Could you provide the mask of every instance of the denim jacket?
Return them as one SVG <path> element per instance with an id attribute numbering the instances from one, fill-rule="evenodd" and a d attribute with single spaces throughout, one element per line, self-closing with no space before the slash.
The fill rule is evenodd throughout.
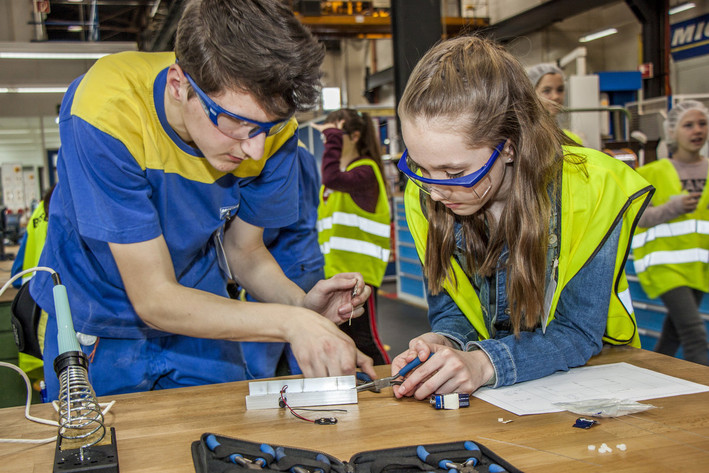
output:
<path id="1" fill-rule="evenodd" d="M 480 349 L 486 353 L 494 366 L 495 374 L 489 384 L 495 387 L 541 378 L 557 371 L 584 365 L 590 357 L 600 352 L 602 347 L 602 337 L 605 331 L 620 231 L 623 224 L 619 222 L 601 248 L 562 290 L 553 319 L 545 329 L 538 327 L 531 331 L 521 331 L 519 337 L 515 337 L 510 328 L 505 265 L 509 252 L 505 247 L 501 253 L 494 278 L 473 277 L 472 281 L 482 306 L 485 323 L 492 338 L 478 341 L 478 334 L 447 292 L 443 291 L 436 295 L 427 292 L 429 322 L 433 331 L 447 337 L 465 351 Z M 459 226 L 456 226 L 456 237 L 459 250 L 464 247 Z M 553 258 L 547 258 L 547 285 L 552 270 Z"/>

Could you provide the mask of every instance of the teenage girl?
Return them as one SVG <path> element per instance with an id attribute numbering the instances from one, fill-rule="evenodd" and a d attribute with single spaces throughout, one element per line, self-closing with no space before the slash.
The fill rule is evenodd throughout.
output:
<path id="1" fill-rule="evenodd" d="M 422 400 L 433 393 L 472 392 L 484 385 L 497 387 L 534 379 L 584 364 L 607 343 L 640 346 L 623 268 L 637 218 L 651 196 L 652 187 L 627 165 L 598 151 L 574 146 L 541 104 L 519 61 L 494 42 L 470 35 L 445 41 L 432 48 L 414 69 L 398 107 L 406 150 L 398 165 L 409 179 L 405 195 L 406 216 L 426 277 L 431 331 L 411 340 L 408 349 L 392 361 L 392 374 L 417 357 L 425 361 L 394 389 L 396 397 L 413 396 Z"/>

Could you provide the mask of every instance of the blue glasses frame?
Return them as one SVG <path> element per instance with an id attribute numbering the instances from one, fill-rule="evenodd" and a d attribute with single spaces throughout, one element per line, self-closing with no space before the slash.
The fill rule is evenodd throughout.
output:
<path id="1" fill-rule="evenodd" d="M 235 139 L 250 139 L 264 132 L 268 136 L 274 135 L 282 130 L 286 126 L 290 119 L 281 120 L 270 122 L 261 122 L 235 114 L 226 110 L 213 101 L 205 92 L 200 89 L 188 73 L 184 71 L 183 72 L 191 86 L 195 91 L 199 99 L 206 114 L 215 127 L 228 136 Z M 233 119 L 253 125 L 243 136 L 240 134 L 236 136 L 222 129 L 219 125 L 219 115 L 224 115 Z"/>
<path id="2" fill-rule="evenodd" d="M 472 187 L 480 181 L 490 170 L 499 156 L 507 140 L 505 139 L 496 146 L 487 162 L 479 170 L 467 175 L 450 179 L 433 179 L 424 177 L 416 174 L 416 171 L 411 169 L 408 163 L 409 159 L 407 148 L 404 152 L 397 165 L 398 169 L 402 172 L 417 185 L 420 183 L 431 185 L 446 186 L 459 186 L 468 188 Z"/>

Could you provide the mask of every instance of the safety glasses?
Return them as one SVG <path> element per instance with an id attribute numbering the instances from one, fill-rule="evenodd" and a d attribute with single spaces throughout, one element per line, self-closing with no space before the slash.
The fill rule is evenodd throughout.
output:
<path id="1" fill-rule="evenodd" d="M 398 163 L 398 169 L 404 173 L 409 180 L 424 191 L 429 194 L 434 190 L 440 190 L 434 186 L 457 186 L 469 188 L 473 187 L 487 175 L 499 156 L 507 140 L 503 140 L 494 149 L 490 157 L 482 167 L 473 173 L 464 176 L 448 179 L 433 179 L 424 177 L 420 175 L 421 169 L 408 155 L 408 150 L 405 150 Z"/>
<path id="2" fill-rule="evenodd" d="M 244 140 L 252 138 L 264 132 L 268 136 L 274 135 L 283 130 L 290 119 L 281 120 L 272 122 L 261 122 L 254 120 L 235 114 L 224 109 L 214 102 L 205 92 L 200 89 L 188 73 L 183 71 L 189 83 L 196 93 L 202 107 L 210 120 L 217 129 L 228 137 L 239 140 Z"/>

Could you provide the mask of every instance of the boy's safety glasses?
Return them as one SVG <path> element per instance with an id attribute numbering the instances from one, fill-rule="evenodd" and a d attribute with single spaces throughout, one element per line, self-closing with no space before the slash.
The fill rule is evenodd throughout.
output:
<path id="1" fill-rule="evenodd" d="M 469 188 L 473 187 L 487 175 L 499 156 L 507 140 L 503 140 L 494 149 L 490 157 L 482 167 L 473 173 L 464 176 L 448 179 L 433 179 L 424 177 L 419 174 L 421 170 L 418 164 L 411 159 L 408 154 L 408 150 L 405 150 L 397 165 L 398 169 L 405 174 L 407 178 L 425 192 L 429 194 L 434 190 L 440 193 L 440 189 L 436 186 L 457 186 Z"/>
<path id="2" fill-rule="evenodd" d="M 254 120 L 235 114 L 224 109 L 217 104 L 203 91 L 199 88 L 189 74 L 183 71 L 185 76 L 196 93 L 199 100 L 206 114 L 217 129 L 228 137 L 239 140 L 244 140 L 252 138 L 264 132 L 268 136 L 274 135 L 284 129 L 290 119 L 281 120 L 272 122 L 261 122 Z"/>

